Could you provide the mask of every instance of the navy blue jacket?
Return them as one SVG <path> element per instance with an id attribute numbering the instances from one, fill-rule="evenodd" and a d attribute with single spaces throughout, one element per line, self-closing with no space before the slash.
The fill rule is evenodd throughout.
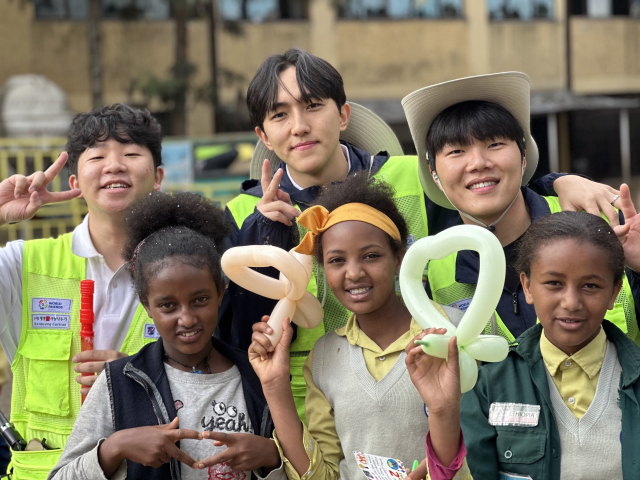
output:
<path id="1" fill-rule="evenodd" d="M 226 342 L 243 350 L 247 350 L 251 342 L 252 325 L 260 321 L 262 315 L 269 315 L 275 306 L 277 301 L 257 295 L 230 282 L 219 311 L 219 316 L 216 336 Z M 279 222 L 269 220 L 256 209 L 245 220 L 240 229 L 228 208 L 224 212 L 233 231 L 228 239 L 226 247 L 253 245 L 272 245 L 288 250 L 296 246 L 298 242 L 297 228 L 289 227 Z M 463 223 L 457 211 L 441 207 L 424 195 L 429 235 L 434 235 L 452 226 Z M 289 194 L 293 203 L 304 211 L 316 200 L 321 187 L 315 186 L 300 190 L 293 185 L 288 175 L 284 173 L 279 188 Z M 372 155 L 346 142 L 341 142 L 349 151 L 350 165 L 349 175 L 369 169 Z M 544 195 L 554 195 L 553 182 L 563 174 L 550 174 L 533 183 L 532 188 Z M 262 198 L 262 190 L 260 180 L 247 180 L 242 185 L 242 193 Z M 371 173 L 376 173 L 390 157 L 387 152 L 379 152 L 374 158 Z M 277 279 L 279 272 L 273 268 L 262 268 L 256 270 Z M 280 167 L 286 169 L 285 163 L 281 162 Z M 294 340 L 296 325 L 292 324 L 294 331 Z"/>
<path id="2" fill-rule="evenodd" d="M 146 345 L 137 354 L 105 364 L 105 371 L 110 398 L 115 431 L 131 428 L 167 424 L 171 422 L 177 415 L 168 379 L 165 371 L 163 342 L 161 338 L 156 342 Z M 271 439 L 273 431 L 273 424 L 268 406 L 263 394 L 260 382 L 249 361 L 246 353 L 228 346 L 216 338 L 212 338 L 213 347 L 237 366 L 240 372 L 244 396 L 250 420 L 256 435 Z M 127 461 L 127 478 L 174 480 L 180 480 L 180 463 L 172 458 L 170 463 L 163 465 L 158 469 Z"/>

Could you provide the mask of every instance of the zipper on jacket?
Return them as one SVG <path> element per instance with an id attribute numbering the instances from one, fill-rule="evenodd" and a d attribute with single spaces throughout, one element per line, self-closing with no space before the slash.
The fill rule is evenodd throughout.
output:
<path id="1" fill-rule="evenodd" d="M 517 295 L 517 291 L 512 294 L 513 308 L 513 313 L 516 315 L 520 314 L 519 313 L 519 308 Z"/>
<path id="2" fill-rule="evenodd" d="M 165 424 L 165 420 L 161 418 L 161 410 L 156 398 L 154 394 L 149 390 L 149 386 L 144 379 L 134 372 L 130 371 L 126 371 L 124 374 L 138 383 L 143 387 L 149 398 L 151 402 L 156 416 L 160 425 Z M 170 465 L 170 470 L 172 479 L 177 480 L 181 480 L 181 475 L 177 465 L 175 459 L 171 458 L 169 463 Z"/>

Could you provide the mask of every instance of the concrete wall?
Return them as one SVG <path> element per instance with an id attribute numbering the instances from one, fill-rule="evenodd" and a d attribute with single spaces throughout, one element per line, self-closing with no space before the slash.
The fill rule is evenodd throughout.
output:
<path id="1" fill-rule="evenodd" d="M 640 19 L 622 17 L 607 19 L 591 19 L 580 17 L 572 17 L 571 22 L 571 46 L 573 87 L 575 92 L 585 94 L 607 93 L 611 94 L 622 93 L 640 93 Z"/>
<path id="2" fill-rule="evenodd" d="M 465 3 L 464 18 L 453 20 L 337 20 L 330 0 L 311 0 L 309 21 L 270 22 L 261 24 L 242 23 L 243 34 L 239 36 L 220 31 L 218 43 L 219 65 L 245 78 L 244 84 L 221 89 L 220 98 L 225 103 L 235 103 L 262 60 L 295 45 L 309 50 L 332 62 L 343 75 L 348 96 L 353 99 L 398 99 L 420 87 L 465 76 L 512 70 L 524 71 L 530 76 L 533 90 L 566 89 L 565 18 L 565 1 L 557 0 L 555 19 L 547 21 L 513 21 L 489 22 L 485 0 L 470 0 Z M 32 4 L 18 0 L 0 0 L 0 86 L 13 74 L 38 73 L 49 77 L 66 91 L 74 111 L 90 109 L 86 23 L 79 21 L 35 21 Z M 640 18 L 588 19 L 574 16 L 571 20 L 572 81 L 576 92 L 592 94 L 640 92 Z M 172 21 L 142 21 L 136 22 L 104 21 L 102 25 L 105 102 L 137 100 L 130 96 L 132 82 L 150 75 L 164 77 L 174 60 L 174 26 Z M 193 84 L 200 85 L 209 80 L 209 47 L 207 25 L 202 19 L 189 22 L 189 60 L 199 68 Z M 188 135 L 204 135 L 211 132 L 211 110 L 209 105 L 191 100 L 188 110 Z"/>

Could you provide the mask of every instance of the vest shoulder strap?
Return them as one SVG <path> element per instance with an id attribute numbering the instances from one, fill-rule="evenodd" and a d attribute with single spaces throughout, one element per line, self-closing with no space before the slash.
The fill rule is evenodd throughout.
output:
<path id="1" fill-rule="evenodd" d="M 242 228 L 243 223 L 246 218 L 253 213 L 255 207 L 260 200 L 260 198 L 244 193 L 239 195 L 229 202 L 228 202 L 226 206 L 231 213 L 239 229 Z"/>
<path id="2" fill-rule="evenodd" d="M 86 275 L 86 259 L 75 255 L 71 251 L 72 233 L 67 233 L 55 239 L 51 238 L 34 240 L 31 240 L 24 243 L 23 263 L 23 273 L 32 273 L 45 276 L 58 278 L 83 280 Z"/>

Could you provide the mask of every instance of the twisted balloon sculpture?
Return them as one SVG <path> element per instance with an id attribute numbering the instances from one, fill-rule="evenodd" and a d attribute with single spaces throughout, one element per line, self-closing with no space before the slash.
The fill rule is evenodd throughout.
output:
<path id="1" fill-rule="evenodd" d="M 448 332 L 444 335 L 429 334 L 418 342 L 426 354 L 446 359 L 448 355 L 448 343 L 453 336 L 457 336 L 462 393 L 471 390 L 476 383 L 478 374 L 476 360 L 487 362 L 500 362 L 508 355 L 508 343 L 504 338 L 496 335 L 480 335 L 496 308 L 504 285 L 506 266 L 504 253 L 501 244 L 493 234 L 478 226 L 464 225 L 450 228 L 434 236 L 423 238 L 413 244 L 404 257 L 399 276 L 403 300 L 414 318 L 423 328 L 446 328 Z M 472 300 L 457 328 L 438 312 L 428 297 L 423 287 L 422 278 L 425 264 L 431 259 L 441 259 L 459 250 L 476 250 L 480 257 L 480 268 L 477 286 Z"/>
<path id="2" fill-rule="evenodd" d="M 270 316 L 268 323 L 273 330 L 273 334 L 267 336 L 275 347 L 282 336 L 282 320 L 287 317 L 299 326 L 305 328 L 316 328 L 323 320 L 323 309 L 316 297 L 306 290 L 313 268 L 312 257 L 308 255 L 303 255 L 293 251 L 288 252 L 275 246 L 259 245 L 233 247 L 224 253 L 221 260 L 221 266 L 228 278 L 242 287 L 259 295 L 279 301 Z M 279 280 L 269 277 L 249 268 L 251 267 L 274 267 L 280 271 Z"/>

